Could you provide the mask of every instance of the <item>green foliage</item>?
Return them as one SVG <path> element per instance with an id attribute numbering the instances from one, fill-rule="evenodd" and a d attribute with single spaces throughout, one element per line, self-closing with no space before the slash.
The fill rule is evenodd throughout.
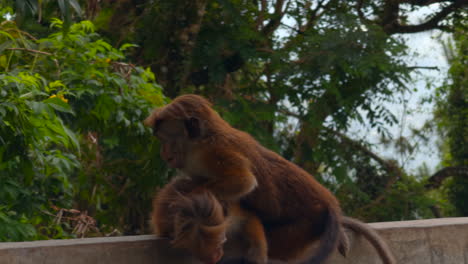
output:
<path id="1" fill-rule="evenodd" d="M 384 199 L 376 205 L 372 206 L 366 206 L 368 203 L 362 203 L 358 198 L 355 202 L 348 201 L 354 205 L 349 204 L 349 208 L 355 207 L 356 205 L 361 206 L 355 210 L 351 211 L 354 216 L 359 217 L 368 221 L 397 221 L 417 219 L 433 218 L 434 216 L 430 208 L 437 203 L 436 200 L 427 195 L 427 191 L 424 186 L 424 182 L 417 179 L 413 176 L 405 176 L 394 185 L 392 189 L 388 190 Z"/>
<path id="2" fill-rule="evenodd" d="M 397 103 L 402 92 L 409 94 L 410 69 L 402 59 L 408 51 L 403 38 L 391 34 L 410 29 L 404 23 L 409 12 L 423 7 L 413 3 L 394 5 L 390 1 L 259 1 L 195 0 L 153 1 L 135 5 L 133 1 L 24 0 L 15 2 L 6 0 L 10 7 L 1 9 L 0 70 L 10 98 L 0 112 L 3 137 L 7 143 L 0 155 L 2 163 L 8 163 L 9 176 L 0 184 L 36 201 L 32 203 L 18 202 L 19 193 L 9 197 L 0 211 L 10 226 L 27 224 L 35 233 L 12 232 L 11 239 L 70 236 L 70 226 L 54 224 L 50 211 L 51 204 L 61 208 L 76 208 L 96 218 L 103 233 L 116 228 L 126 233 L 144 233 L 153 187 L 166 181 L 167 170 L 159 159 L 156 143 L 148 139 L 149 131 L 140 124 L 151 106 L 161 105 L 166 101 L 151 72 L 155 72 L 166 96 L 173 97 L 185 93 L 199 93 L 211 99 L 223 117 L 236 127 L 250 133 L 263 144 L 303 167 L 338 195 L 347 213 L 372 221 L 429 217 L 428 208 L 439 202 L 448 204 L 447 187 L 440 192 L 424 193 L 424 177 L 414 178 L 392 160 L 381 156 L 363 133 L 360 139 L 348 132 L 357 123 L 369 130 L 375 129 L 387 143 L 393 141 L 387 128 L 399 124 L 387 103 Z M 453 147 L 463 139 L 459 121 L 445 145 L 447 160 L 463 155 Z M 442 127 L 452 127 L 450 117 L 462 112 L 459 107 L 446 112 Z M 436 24 L 452 27 L 457 15 Z M 454 79 L 463 74 L 463 61 L 457 71 L 452 69 Z M 4 20 L 7 13 L 12 15 L 18 26 Z M 134 61 L 152 68 L 146 70 L 128 62 Z M 25 204 L 38 204 L 35 209 L 18 208 Z M 440 94 L 449 93 L 449 83 Z"/>
<path id="3" fill-rule="evenodd" d="M 443 138 L 443 152 L 444 156 L 443 163 L 444 166 L 468 166 L 468 72 L 468 39 L 463 28 L 462 24 L 455 34 L 453 43 L 445 43 L 446 55 L 450 63 L 449 78 L 445 84 L 438 89 L 437 108 L 436 113 L 439 130 Z M 463 177 L 456 177 L 447 182 L 447 186 L 449 190 L 447 193 L 449 199 L 455 207 L 458 215 L 464 216 L 468 215 L 468 179 Z M 464 20 L 465 28 L 467 23 Z"/>
<path id="4" fill-rule="evenodd" d="M 148 210 L 148 203 L 131 205 L 142 196 L 147 198 L 162 179 L 157 171 L 164 171 L 157 160 L 157 146 L 148 141 L 151 135 L 149 129 L 143 126 L 142 121 L 153 106 L 163 104 L 164 99 L 151 71 L 125 62 L 124 50 L 132 46 L 125 43 L 119 51 L 104 41 L 95 33 L 93 23 L 86 21 L 72 25 L 66 35 L 61 30 L 63 21 L 55 19 L 51 23 L 59 32 L 37 40 L 18 30 L 13 23 L 5 22 L 0 30 L 0 40 L 2 51 L 0 57 L 0 143 L 0 227 L 0 239 L 6 241 L 38 239 L 49 237 L 68 237 L 72 235 L 63 230 L 50 211 L 51 206 L 62 208 L 78 207 L 83 210 L 94 210 L 92 215 L 110 228 L 126 229 L 122 222 L 129 219 L 119 219 L 115 215 L 131 215 L 134 211 Z"/>
<path id="5" fill-rule="evenodd" d="M 82 14 L 81 6 L 78 0 L 15 0 L 13 13 L 17 16 L 16 21 L 19 25 L 26 29 L 47 34 L 49 30 L 48 30 L 47 26 L 41 25 L 43 23 L 47 24 L 50 19 L 54 17 L 59 17 L 63 20 L 65 32 L 68 30 L 72 22 L 73 18 L 80 18 Z M 8 2 L 10 0 L 2 0 Z"/>

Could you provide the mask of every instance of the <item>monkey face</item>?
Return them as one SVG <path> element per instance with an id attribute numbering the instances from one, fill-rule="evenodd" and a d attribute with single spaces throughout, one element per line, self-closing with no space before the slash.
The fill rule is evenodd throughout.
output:
<path id="1" fill-rule="evenodd" d="M 192 254 L 206 264 L 215 264 L 219 262 L 224 255 L 223 246 L 226 240 L 225 236 L 223 231 L 222 239 L 216 240 L 207 240 L 206 238 L 200 237 L 198 242 L 196 246 L 191 248 Z"/>
<path id="2" fill-rule="evenodd" d="M 223 256 L 224 254 L 222 246 L 217 248 L 209 251 L 205 249 L 206 252 L 197 252 L 197 258 L 201 260 L 203 263 L 208 264 L 215 264 L 219 262 Z M 200 253 L 205 253 L 205 254 L 200 255 Z"/>
<path id="3" fill-rule="evenodd" d="M 153 129 L 153 134 L 162 142 L 161 153 L 162 157 L 170 167 L 175 168 L 184 169 L 187 165 L 187 160 L 186 153 L 191 153 L 192 148 L 190 146 L 204 136 L 205 128 L 201 126 L 204 119 L 209 118 L 213 115 L 213 111 L 210 107 L 211 104 L 205 99 L 199 96 L 193 95 L 188 95 L 176 98 L 173 102 L 163 107 L 156 109 L 144 120 L 144 124 Z"/>
<path id="4" fill-rule="evenodd" d="M 181 144 L 181 141 L 169 140 L 171 141 L 161 141 L 161 147 L 160 154 L 163 160 L 172 168 L 174 168 L 181 169 L 185 167 L 185 149 L 184 144 Z"/>
<path id="5" fill-rule="evenodd" d="M 176 168 L 180 169 L 184 168 L 185 164 L 186 154 L 188 151 L 189 136 L 186 130 L 185 126 L 183 122 L 179 120 L 168 120 L 161 122 L 158 126 L 154 128 L 154 135 L 159 139 L 161 143 L 161 147 L 160 154 L 164 161 L 172 168 Z"/>

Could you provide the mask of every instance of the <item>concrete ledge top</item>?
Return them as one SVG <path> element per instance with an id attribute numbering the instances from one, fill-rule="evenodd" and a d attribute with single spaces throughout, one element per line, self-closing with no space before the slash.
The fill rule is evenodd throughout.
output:
<path id="1" fill-rule="evenodd" d="M 130 242 L 143 242 L 151 240 L 166 240 L 163 238 L 158 238 L 153 235 L 140 235 L 136 236 L 103 237 L 90 238 L 55 240 L 29 241 L 30 242 L 12 242 L 0 243 L 0 249 L 37 247 L 60 246 L 65 246 L 109 243 Z M 468 225 L 468 217 L 460 217 L 456 218 L 450 218 L 430 219 L 422 220 L 400 221 L 369 223 L 369 225 L 378 230 L 413 228 L 428 228 L 442 226 L 464 225 Z"/>
<path id="2" fill-rule="evenodd" d="M 372 227 L 379 230 L 388 229 L 393 229 L 416 228 L 428 228 L 441 226 L 464 225 L 468 225 L 468 217 L 455 217 L 451 218 L 443 218 L 431 219 L 419 220 L 403 221 L 383 222 L 373 223 L 369 223 Z"/>
<path id="3" fill-rule="evenodd" d="M 40 247 L 52 247 L 63 246 L 86 245 L 99 244 L 116 243 L 123 242 L 121 243 L 134 242 L 144 242 L 156 240 L 160 240 L 162 241 L 167 239 L 162 238 L 158 238 L 153 235 L 140 235 L 136 236 L 129 236 L 107 237 L 85 238 L 72 239 L 54 240 L 28 241 L 29 242 L 10 242 L 0 243 L 0 250 L 5 249 L 33 248 Z"/>

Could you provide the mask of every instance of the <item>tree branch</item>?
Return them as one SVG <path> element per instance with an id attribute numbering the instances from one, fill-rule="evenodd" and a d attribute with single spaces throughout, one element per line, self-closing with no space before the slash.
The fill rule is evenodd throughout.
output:
<path id="1" fill-rule="evenodd" d="M 362 211 L 372 207 L 376 205 L 385 198 L 388 193 L 392 187 L 398 180 L 402 178 L 403 174 L 401 170 L 395 162 L 391 160 L 386 160 L 379 156 L 369 149 L 363 145 L 358 142 L 353 140 L 342 134 L 336 131 L 328 130 L 335 134 L 341 139 L 343 143 L 357 150 L 365 155 L 370 157 L 382 166 L 391 176 L 380 195 L 378 196 L 372 201 L 366 205 L 358 209 L 358 211 Z"/>
<path id="2" fill-rule="evenodd" d="M 363 0 L 358 0 L 357 3 L 357 12 L 360 19 L 366 22 L 372 23 L 373 21 L 370 20 L 365 17 L 363 12 L 362 10 Z"/>
<path id="3" fill-rule="evenodd" d="M 400 0 L 400 3 L 406 3 L 417 6 L 428 6 L 435 3 L 440 3 L 453 2 L 453 0 Z"/>
<path id="4" fill-rule="evenodd" d="M 428 179 L 428 183 L 424 186 L 428 189 L 435 189 L 441 186 L 444 180 L 450 177 L 467 177 L 468 179 L 468 167 L 464 166 L 454 166 L 450 167 L 446 167 L 440 170 L 434 174 Z"/>
<path id="5" fill-rule="evenodd" d="M 267 13 L 267 1 L 265 0 L 261 0 L 261 5 L 260 7 L 259 14 L 256 20 L 256 28 L 259 29 L 260 29 L 264 21 L 264 15 L 266 11 Z"/>
<path id="6" fill-rule="evenodd" d="M 435 66 L 408 66 L 410 67 L 406 67 L 410 70 L 424 69 L 427 70 L 435 70 L 440 71 L 439 67 Z"/>
<path id="7" fill-rule="evenodd" d="M 396 20 L 392 21 L 391 24 L 384 25 L 385 29 L 388 34 L 403 33 L 415 33 L 437 28 L 439 27 L 439 22 L 446 18 L 450 14 L 462 6 L 467 5 L 468 1 L 464 0 L 456 0 L 454 3 L 443 8 L 442 10 L 427 21 L 421 24 L 417 25 L 403 25 L 399 24 Z"/>
<path id="8" fill-rule="evenodd" d="M 320 10 L 323 10 L 327 8 L 332 2 L 332 0 L 329 1 L 325 4 L 324 5 L 325 0 L 321 0 L 323 1 L 318 1 L 317 6 L 315 9 L 308 12 L 307 17 L 307 21 L 305 25 L 300 26 L 299 32 L 303 33 L 305 32 L 313 26 L 319 17 L 320 18 L 323 14 L 324 12 L 319 13 Z"/>
<path id="9" fill-rule="evenodd" d="M 283 11 L 284 1 L 285 0 L 277 0 L 276 4 L 275 5 L 275 9 L 271 19 L 268 23 L 262 30 L 262 34 L 266 35 L 264 36 L 268 36 L 270 35 L 278 28 L 285 13 L 289 7 L 290 2 L 289 1 L 286 5 L 286 9 L 285 7 Z"/>
<path id="10" fill-rule="evenodd" d="M 36 50 L 24 48 L 7 48 L 7 50 L 12 50 L 25 51 L 38 54 L 49 56 L 53 57 L 54 55 L 54 54 L 47 52 Z M 57 75 L 60 75 L 60 69 L 59 64 L 57 59 L 53 58 L 52 58 L 57 68 Z"/>
<path id="11" fill-rule="evenodd" d="M 53 56 L 53 54 L 51 53 L 46 52 L 37 50 L 30 49 L 24 48 L 7 48 L 7 50 L 13 50 L 28 51 L 28 52 L 40 54 L 49 56 Z"/>
<path id="12" fill-rule="evenodd" d="M 441 212 L 440 207 L 437 206 L 437 205 L 433 205 L 429 207 L 429 208 L 433 214 L 435 218 L 442 218 L 443 216 Z"/>
<path id="13" fill-rule="evenodd" d="M 283 108 L 279 108 L 279 110 L 278 111 L 288 116 L 296 118 L 300 120 L 302 118 L 304 118 L 302 116 L 296 113 L 290 111 L 290 110 Z"/>
<path id="14" fill-rule="evenodd" d="M 373 20 L 366 18 L 362 10 L 364 4 L 364 0 L 358 0 L 356 7 L 357 13 L 360 19 L 368 23 L 375 23 L 380 25 L 388 35 L 399 33 L 415 33 L 433 29 L 437 29 L 446 31 L 451 30 L 444 26 L 438 24 L 449 15 L 458 9 L 468 4 L 468 0 L 385 0 L 383 4 L 383 11 L 380 18 Z M 400 8 L 401 4 L 408 4 L 414 6 L 428 6 L 437 3 L 452 3 L 447 5 L 440 11 L 427 21 L 418 25 L 403 25 L 399 22 L 400 18 Z"/>

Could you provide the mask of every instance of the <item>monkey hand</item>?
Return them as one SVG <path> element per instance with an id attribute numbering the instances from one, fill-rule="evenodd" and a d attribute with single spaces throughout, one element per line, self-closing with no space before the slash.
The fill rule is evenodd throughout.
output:
<path id="1" fill-rule="evenodd" d="M 260 254 L 258 253 L 263 251 L 263 249 L 255 245 L 252 245 L 248 250 L 245 257 L 245 263 L 252 264 L 265 264 L 268 262 L 268 258 L 266 254 Z"/>

